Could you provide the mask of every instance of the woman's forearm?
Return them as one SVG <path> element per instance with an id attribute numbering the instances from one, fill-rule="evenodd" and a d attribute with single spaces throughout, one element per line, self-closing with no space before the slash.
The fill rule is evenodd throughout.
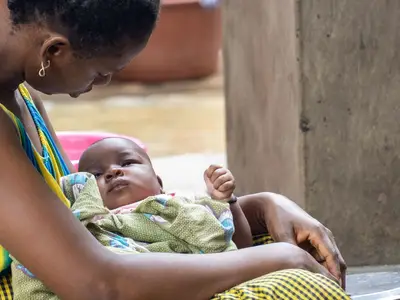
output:
<path id="1" fill-rule="evenodd" d="M 112 290 L 116 292 L 112 299 L 126 300 L 137 299 L 157 299 L 164 300 L 181 299 L 202 300 L 209 299 L 215 294 L 226 290 L 239 284 L 271 272 L 287 268 L 294 268 L 300 257 L 295 255 L 297 249 L 291 245 L 278 243 L 273 245 L 263 246 L 216 254 L 195 255 L 154 253 L 114 257 L 114 273 L 109 272 L 110 278 L 114 279 Z"/>
<path id="2" fill-rule="evenodd" d="M 267 193 L 260 193 L 256 194 L 252 194 L 244 196 L 238 198 L 239 205 L 240 205 L 242 210 L 248 221 L 253 235 L 263 234 L 268 233 L 268 229 L 267 229 L 265 220 L 266 208 L 267 210 L 269 205 L 273 200 L 275 194 Z"/>

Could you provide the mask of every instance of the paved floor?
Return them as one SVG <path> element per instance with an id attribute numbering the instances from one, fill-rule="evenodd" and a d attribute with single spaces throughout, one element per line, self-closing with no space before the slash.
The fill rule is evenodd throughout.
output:
<path id="1" fill-rule="evenodd" d="M 386 300 L 393 299 L 391 300 L 400 299 L 400 266 L 380 266 L 378 267 L 366 267 L 350 269 L 350 274 L 347 280 L 347 291 L 353 296 L 354 300 L 371 300 L 384 299 Z"/>

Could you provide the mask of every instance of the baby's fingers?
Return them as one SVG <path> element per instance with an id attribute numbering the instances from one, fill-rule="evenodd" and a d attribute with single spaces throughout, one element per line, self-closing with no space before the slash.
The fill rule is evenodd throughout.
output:
<path id="1" fill-rule="evenodd" d="M 205 172 L 204 175 L 210 179 L 211 179 L 212 176 L 214 172 L 218 169 L 222 168 L 222 166 L 218 165 L 210 165 Z"/>
<path id="2" fill-rule="evenodd" d="M 213 187 L 218 190 L 220 190 L 220 187 L 224 184 L 230 181 L 232 181 L 232 177 L 228 174 L 226 174 L 219 176 L 213 183 Z"/>
<path id="3" fill-rule="evenodd" d="M 221 167 L 221 168 L 216 169 L 212 174 L 210 179 L 213 184 L 219 181 L 220 177 L 227 175 L 228 171 L 227 169 Z"/>
<path id="4" fill-rule="evenodd" d="M 221 185 L 218 189 L 219 192 L 223 193 L 228 192 L 228 191 L 232 193 L 235 188 L 235 184 L 234 181 L 228 181 Z"/>

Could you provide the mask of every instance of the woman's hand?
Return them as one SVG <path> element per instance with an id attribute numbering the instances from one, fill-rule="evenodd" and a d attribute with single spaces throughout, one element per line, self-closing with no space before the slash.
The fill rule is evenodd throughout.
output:
<path id="1" fill-rule="evenodd" d="M 318 262 L 325 266 L 334 277 L 345 287 L 346 264 L 336 244 L 331 231 L 309 215 L 296 204 L 285 197 L 277 194 L 269 193 L 260 193 L 239 198 L 240 204 L 250 224 L 253 234 L 259 234 L 268 232 L 276 242 L 285 242 L 297 245 L 310 252 Z"/>
<path id="2" fill-rule="evenodd" d="M 274 262 L 280 266 L 277 270 L 290 269 L 301 269 L 309 271 L 315 273 L 321 274 L 337 283 L 340 281 L 332 275 L 328 270 L 317 262 L 310 254 L 299 247 L 293 245 L 293 244 L 279 242 L 264 246 L 258 246 L 261 247 L 268 247 L 264 249 L 272 252 L 272 247 L 275 252 L 273 255 Z"/>
<path id="3" fill-rule="evenodd" d="M 302 269 L 313 273 L 320 274 L 338 283 L 338 281 L 330 272 L 316 261 L 310 254 L 299 247 L 292 244 L 282 242 L 278 242 L 269 245 L 265 245 L 239 250 L 241 252 L 233 251 L 237 254 L 241 253 L 242 257 L 251 257 L 251 260 L 258 262 L 258 267 L 262 269 L 264 273 L 262 274 L 267 274 L 281 270 L 296 269 Z M 238 267 L 238 269 L 244 272 L 248 270 Z"/>

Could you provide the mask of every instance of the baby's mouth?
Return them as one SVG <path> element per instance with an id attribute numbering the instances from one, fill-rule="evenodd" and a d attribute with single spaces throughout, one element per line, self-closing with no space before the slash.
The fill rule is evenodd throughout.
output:
<path id="1" fill-rule="evenodd" d="M 125 188 L 129 185 L 129 182 L 127 180 L 121 179 L 116 179 L 110 183 L 109 188 L 107 192 L 109 193 L 115 191 L 119 191 Z"/>

